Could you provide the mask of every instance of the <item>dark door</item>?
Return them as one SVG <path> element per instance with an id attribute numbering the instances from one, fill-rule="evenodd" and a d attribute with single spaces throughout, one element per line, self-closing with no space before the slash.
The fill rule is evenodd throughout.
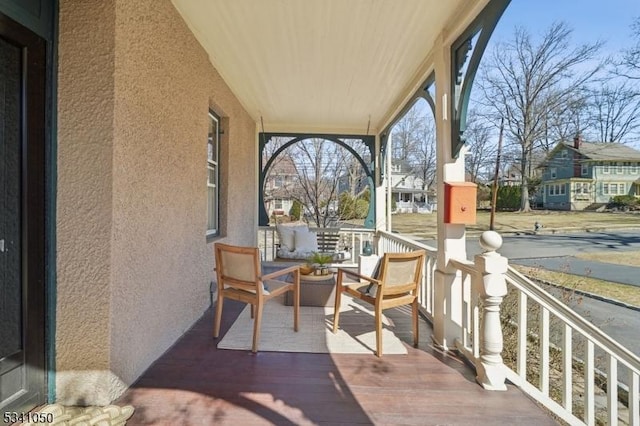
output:
<path id="1" fill-rule="evenodd" d="M 0 407 L 1 411 L 24 411 L 44 402 L 46 377 L 44 336 L 45 322 L 45 270 L 44 181 L 45 163 L 44 159 L 45 139 L 45 40 L 0 13 Z"/>

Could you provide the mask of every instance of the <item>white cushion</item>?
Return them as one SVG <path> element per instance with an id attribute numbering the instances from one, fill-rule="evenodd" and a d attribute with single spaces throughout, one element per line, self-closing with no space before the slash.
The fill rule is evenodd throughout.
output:
<path id="1" fill-rule="evenodd" d="M 317 239 L 317 233 L 310 231 L 307 229 L 295 229 L 294 234 L 295 252 L 313 252 L 318 250 Z"/>
<path id="2" fill-rule="evenodd" d="M 299 229 L 308 230 L 308 226 L 305 224 L 296 223 L 294 224 L 277 224 L 276 229 L 281 249 L 285 251 L 295 251 L 295 241 L 294 234 L 295 230 Z"/>

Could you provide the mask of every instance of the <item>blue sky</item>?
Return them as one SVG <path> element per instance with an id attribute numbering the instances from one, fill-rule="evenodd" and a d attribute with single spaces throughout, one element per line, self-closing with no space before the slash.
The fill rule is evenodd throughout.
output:
<path id="1" fill-rule="evenodd" d="M 492 42 L 503 38 L 510 39 L 515 25 L 530 29 L 532 34 L 541 33 L 555 21 L 566 21 L 574 31 L 572 39 L 576 44 L 600 40 L 607 41 L 602 50 L 611 53 L 616 53 L 622 48 L 631 46 L 631 30 L 630 26 L 634 17 L 640 17 L 640 0 L 512 0 L 501 19 L 492 37 Z"/>

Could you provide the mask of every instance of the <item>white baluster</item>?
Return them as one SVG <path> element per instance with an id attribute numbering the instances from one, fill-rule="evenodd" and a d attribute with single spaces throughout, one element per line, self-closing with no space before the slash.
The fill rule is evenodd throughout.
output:
<path id="1" fill-rule="evenodd" d="M 500 305 L 507 292 L 505 276 L 508 266 L 507 259 L 495 251 L 502 246 L 502 237 L 494 231 L 485 231 L 480 238 L 480 245 L 486 251 L 482 254 L 475 256 L 475 265 L 482 275 L 482 282 L 477 290 L 483 302 L 483 317 L 480 356 L 480 361 L 477 365 L 477 375 L 476 379 L 486 390 L 506 390 L 505 379 L 505 369 L 501 355 L 503 347 L 503 337 L 500 320 Z"/>

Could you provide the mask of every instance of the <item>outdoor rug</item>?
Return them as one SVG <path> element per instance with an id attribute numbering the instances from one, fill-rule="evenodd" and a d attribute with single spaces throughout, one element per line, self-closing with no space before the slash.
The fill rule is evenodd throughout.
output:
<path id="1" fill-rule="evenodd" d="M 334 307 L 320 307 L 300 306 L 300 325 L 298 333 L 293 330 L 293 306 L 283 306 L 277 299 L 265 304 L 258 351 L 302 352 L 315 353 L 375 354 L 375 334 L 374 313 L 371 305 L 357 301 L 344 293 L 341 304 L 340 327 L 337 333 L 332 334 Z M 221 349 L 250 350 L 252 345 L 253 321 L 250 317 L 250 308 L 248 304 L 217 346 Z M 400 339 L 394 335 L 394 325 L 388 318 L 383 317 L 383 354 L 407 354 L 407 349 Z"/>

